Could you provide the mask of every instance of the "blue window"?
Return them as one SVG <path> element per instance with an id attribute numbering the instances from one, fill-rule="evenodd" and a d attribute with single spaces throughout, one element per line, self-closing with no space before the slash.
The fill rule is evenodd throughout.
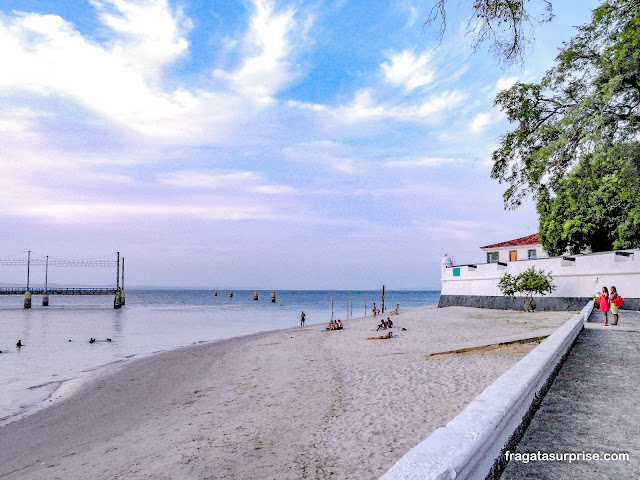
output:
<path id="1" fill-rule="evenodd" d="M 460 275 L 460 269 L 459 267 L 457 268 L 453 268 L 453 276 L 455 277 L 459 277 Z"/>

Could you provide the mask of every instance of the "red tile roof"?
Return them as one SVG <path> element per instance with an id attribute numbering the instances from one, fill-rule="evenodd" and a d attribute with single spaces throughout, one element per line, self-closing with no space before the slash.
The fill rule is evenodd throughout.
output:
<path id="1" fill-rule="evenodd" d="M 524 246 L 528 245 L 541 244 L 538 233 L 537 233 L 507 241 L 482 247 L 481 249 L 493 248 L 513 246 Z"/>

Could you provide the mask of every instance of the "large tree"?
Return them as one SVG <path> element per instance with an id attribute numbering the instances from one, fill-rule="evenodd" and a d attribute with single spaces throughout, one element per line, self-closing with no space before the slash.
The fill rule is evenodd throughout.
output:
<path id="1" fill-rule="evenodd" d="M 638 182 L 640 167 L 640 0 L 608 0 L 594 10 L 591 23 L 579 28 L 579 33 L 562 47 L 554 67 L 537 84 L 518 83 L 498 95 L 495 102 L 516 125 L 515 129 L 503 136 L 500 147 L 493 153 L 492 177 L 509 185 L 503 197 L 507 208 L 517 208 L 526 197 L 533 197 L 537 202 L 543 246 L 552 254 L 576 251 L 590 245 L 595 251 L 640 246 L 640 207 Z"/>

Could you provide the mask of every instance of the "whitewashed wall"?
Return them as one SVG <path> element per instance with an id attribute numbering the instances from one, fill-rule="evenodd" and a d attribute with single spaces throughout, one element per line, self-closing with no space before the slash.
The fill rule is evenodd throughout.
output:
<path id="1" fill-rule="evenodd" d="M 552 274 L 557 289 L 548 296 L 553 297 L 593 297 L 604 285 L 609 288 L 613 285 L 617 287 L 618 292 L 623 298 L 640 297 L 640 249 L 626 250 L 632 255 L 624 256 L 610 252 L 509 262 L 505 266 L 497 264 L 477 263 L 475 267 L 469 266 L 446 265 L 443 260 L 441 281 L 442 285 L 441 296 L 453 295 L 498 296 L 502 295 L 497 285 L 501 277 L 507 272 L 516 275 L 533 266 L 538 270 L 543 270 Z M 566 260 L 572 257 L 575 261 Z"/>

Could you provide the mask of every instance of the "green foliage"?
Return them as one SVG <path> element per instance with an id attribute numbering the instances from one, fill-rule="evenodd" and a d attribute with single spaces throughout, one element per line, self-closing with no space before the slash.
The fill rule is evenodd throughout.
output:
<path id="1" fill-rule="evenodd" d="M 638 200 L 640 167 L 640 0 L 608 0 L 594 10 L 591 23 L 580 27 L 577 35 L 564 45 L 557 58 L 557 63 L 538 84 L 517 83 L 510 89 L 499 93 L 494 101 L 517 127 L 501 139 L 501 145 L 493 154 L 492 177 L 509 185 L 503 195 L 506 208 L 517 208 L 526 197 L 534 197 L 540 217 L 540 233 L 543 246 L 551 254 L 563 254 L 566 250 L 577 251 L 589 245 L 596 251 L 640 246 L 640 205 Z"/>
<path id="2" fill-rule="evenodd" d="M 542 269 L 538 271 L 533 267 L 530 268 L 516 276 L 506 273 L 499 281 L 498 286 L 504 296 L 513 296 L 517 293 L 521 295 L 523 299 L 523 307 L 525 311 L 535 311 L 536 305 L 533 299 L 533 295 L 545 296 L 547 293 L 551 293 L 556 288 L 552 281 L 554 281 L 550 273 L 545 273 Z"/>

